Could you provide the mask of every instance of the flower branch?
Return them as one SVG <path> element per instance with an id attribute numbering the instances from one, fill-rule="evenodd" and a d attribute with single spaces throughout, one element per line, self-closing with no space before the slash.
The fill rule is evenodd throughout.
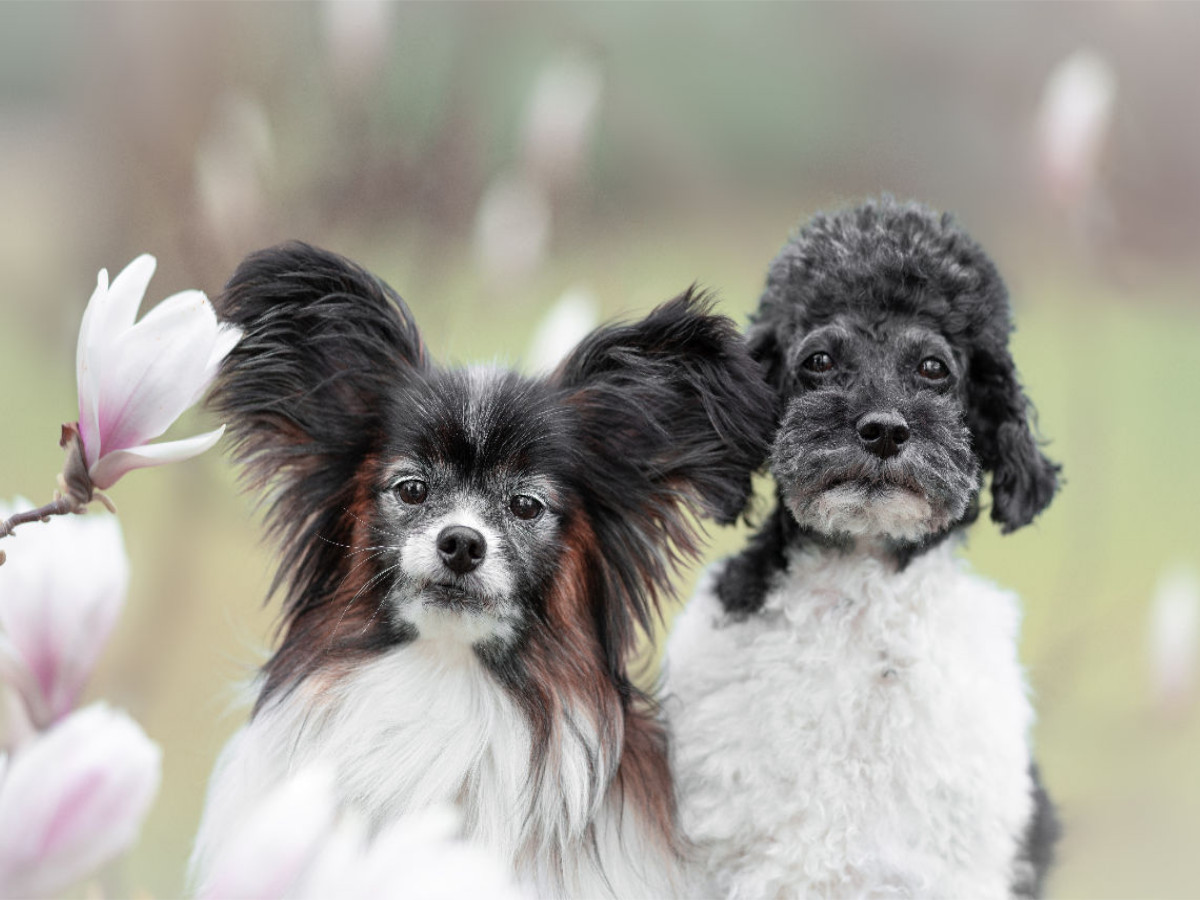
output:
<path id="1" fill-rule="evenodd" d="M 185 291 L 167 298 L 135 324 L 135 319 L 156 265 L 154 258 L 144 254 L 133 261 L 109 284 L 107 270 L 101 270 L 82 320 L 77 347 L 78 421 L 62 425 L 60 443 L 67 455 L 54 501 L 44 506 L 13 515 L 0 524 L 0 539 L 13 534 L 15 527 L 54 516 L 81 513 L 95 499 L 115 513 L 115 507 L 103 492 L 130 470 L 186 459 L 208 450 L 221 436 L 224 427 L 187 439 L 151 444 L 187 409 L 198 401 L 241 336 L 240 329 L 220 322 L 206 296 L 198 291 Z M 6 558 L 0 550 L 0 565 Z"/>

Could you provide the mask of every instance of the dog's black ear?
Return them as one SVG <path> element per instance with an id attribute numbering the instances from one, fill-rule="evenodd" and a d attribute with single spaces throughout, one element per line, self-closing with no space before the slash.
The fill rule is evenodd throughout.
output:
<path id="1" fill-rule="evenodd" d="M 254 253 L 242 262 L 215 305 L 219 316 L 243 329 L 244 337 L 224 361 L 208 403 L 228 422 L 235 441 L 235 457 L 244 465 L 251 488 L 270 488 L 269 522 L 286 549 L 280 575 L 287 571 L 293 586 L 289 601 L 298 601 L 295 592 L 322 569 L 321 548 L 343 535 L 346 510 L 352 505 L 355 476 L 380 440 L 384 401 L 413 371 L 425 368 L 425 351 L 411 315 L 398 296 L 385 284 L 341 256 L 300 243 L 291 243 Z"/>
<path id="2" fill-rule="evenodd" d="M 772 322 L 760 321 L 751 325 L 746 334 L 747 347 L 751 357 L 759 363 L 768 384 L 780 395 L 784 391 L 786 370 L 786 359 L 780 345 L 777 330 Z"/>
<path id="3" fill-rule="evenodd" d="M 656 592 L 667 584 L 672 552 L 693 552 L 696 544 L 692 512 L 711 516 L 723 523 L 735 522 L 746 506 L 752 490 L 751 475 L 766 459 L 774 424 L 774 396 L 731 319 L 711 313 L 711 302 L 691 289 L 639 321 L 601 328 L 586 339 L 566 358 L 553 377 L 567 392 L 567 401 L 578 409 L 586 471 L 582 482 L 588 511 L 601 543 L 609 548 L 606 560 L 634 615 L 646 625 Z"/>
<path id="4" fill-rule="evenodd" d="M 660 504 L 663 510 L 681 500 L 697 503 L 700 511 L 725 524 L 734 523 L 745 507 L 751 491 L 750 476 L 766 459 L 773 422 L 773 398 L 759 366 L 752 360 L 732 320 L 711 312 L 712 302 L 694 289 L 657 308 L 642 321 L 600 328 L 581 343 L 565 360 L 555 375 L 582 413 L 587 447 L 614 468 L 612 486 L 634 502 Z"/>
<path id="5" fill-rule="evenodd" d="M 1030 425 L 1031 407 L 1020 386 L 1013 361 L 1005 348 L 979 348 L 971 355 L 968 377 L 969 401 L 968 421 L 982 466 L 992 473 L 992 519 L 1001 524 L 1003 533 L 1009 533 L 1031 522 L 1051 501 L 1058 487 L 1060 466 L 1049 460 L 1040 450 Z"/>

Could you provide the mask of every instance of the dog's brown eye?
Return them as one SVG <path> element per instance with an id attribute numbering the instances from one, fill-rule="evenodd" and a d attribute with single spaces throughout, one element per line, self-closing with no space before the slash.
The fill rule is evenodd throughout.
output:
<path id="1" fill-rule="evenodd" d="M 527 495 L 514 495 L 510 502 L 510 511 L 518 518 L 524 520 L 534 520 L 540 516 L 544 508 L 543 504 L 535 498 Z"/>
<path id="2" fill-rule="evenodd" d="M 918 374 L 929 380 L 937 381 L 945 379 L 949 374 L 948 366 L 940 360 L 934 357 L 927 357 L 920 362 L 918 369 Z"/>
<path id="3" fill-rule="evenodd" d="M 804 368 L 812 372 L 819 373 L 829 372 L 834 366 L 834 361 L 830 354 L 823 352 L 816 352 L 809 357 L 801 364 Z"/>
<path id="4" fill-rule="evenodd" d="M 427 483 L 418 479 L 408 479 L 398 484 L 395 488 L 395 492 L 404 503 L 412 505 L 422 504 L 426 500 L 428 493 L 428 487 Z"/>

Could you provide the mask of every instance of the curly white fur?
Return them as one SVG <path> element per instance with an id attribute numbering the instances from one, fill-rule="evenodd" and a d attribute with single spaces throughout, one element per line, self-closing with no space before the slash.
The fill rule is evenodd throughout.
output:
<path id="1" fill-rule="evenodd" d="M 1033 714 L 1016 652 L 1019 612 L 1016 598 L 967 571 L 948 542 L 915 558 L 902 572 L 883 556 L 809 548 L 794 550 L 787 570 L 769 590 L 763 611 L 740 619 L 728 617 L 714 594 L 712 572 L 676 623 L 667 648 L 668 712 L 674 729 L 673 758 L 683 829 L 693 842 L 713 895 L 730 898 L 1003 898 L 1009 896 L 1020 838 L 1032 812 L 1029 735 Z"/>

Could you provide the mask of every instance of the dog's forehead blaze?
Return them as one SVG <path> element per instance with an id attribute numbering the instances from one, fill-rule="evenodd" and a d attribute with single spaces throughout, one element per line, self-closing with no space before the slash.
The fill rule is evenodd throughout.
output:
<path id="1" fill-rule="evenodd" d="M 423 384 L 396 397 L 389 423 L 387 447 L 390 458 L 398 464 L 410 459 L 420 466 L 471 479 L 554 474 L 556 463 L 569 455 L 560 451 L 567 413 L 556 400 L 556 394 L 543 383 L 489 367 L 472 369 L 441 372 Z"/>

